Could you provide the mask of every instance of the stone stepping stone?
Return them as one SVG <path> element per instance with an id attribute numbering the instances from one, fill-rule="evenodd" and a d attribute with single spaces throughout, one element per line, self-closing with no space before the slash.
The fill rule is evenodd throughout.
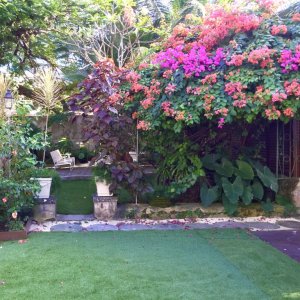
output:
<path id="1" fill-rule="evenodd" d="M 267 222 L 246 222 L 243 224 L 247 225 L 248 228 L 251 228 L 265 230 L 273 230 L 278 229 L 281 227 L 277 224 L 275 224 Z"/>
<path id="2" fill-rule="evenodd" d="M 92 214 L 86 215 L 71 215 L 57 214 L 56 218 L 58 222 L 59 221 L 91 221 L 95 219 L 93 215 Z"/>
<path id="3" fill-rule="evenodd" d="M 52 226 L 50 229 L 50 231 L 59 232 L 79 232 L 83 230 L 82 226 L 81 226 L 77 224 L 59 224 Z"/>
<path id="4" fill-rule="evenodd" d="M 277 224 L 284 227 L 295 229 L 300 229 L 300 221 L 277 221 L 276 224 Z"/>
<path id="5" fill-rule="evenodd" d="M 214 228 L 213 224 L 197 223 L 193 223 L 189 224 L 186 224 L 184 225 L 184 229 L 188 230 L 201 229 L 205 229 Z"/>
<path id="6" fill-rule="evenodd" d="M 118 230 L 118 227 L 113 225 L 105 224 L 95 224 L 91 225 L 85 228 L 85 230 L 90 231 L 114 231 Z"/>
<path id="7" fill-rule="evenodd" d="M 145 230 L 153 230 L 153 225 L 137 224 L 124 224 L 119 226 L 119 230 L 124 231 L 128 231 Z"/>
<path id="8" fill-rule="evenodd" d="M 184 229 L 184 225 L 182 226 L 178 224 L 153 224 L 155 225 L 151 225 L 151 229 L 156 230 L 182 230 Z"/>
<path id="9" fill-rule="evenodd" d="M 236 222 L 229 222 L 223 221 L 225 222 L 218 222 L 211 224 L 213 228 L 248 228 L 250 227 L 246 224 L 248 223 Z"/>

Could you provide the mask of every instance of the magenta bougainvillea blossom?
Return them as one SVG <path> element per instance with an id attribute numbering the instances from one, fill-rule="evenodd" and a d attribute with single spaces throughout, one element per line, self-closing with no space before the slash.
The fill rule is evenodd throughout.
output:
<path id="1" fill-rule="evenodd" d="M 230 12 L 218 8 L 210 11 L 207 17 L 203 19 L 201 24 L 188 25 L 180 24 L 174 28 L 173 32 L 160 51 L 154 55 L 151 64 L 138 68 L 137 72 L 130 73 L 125 91 L 120 92 L 129 108 L 134 106 L 135 116 L 139 119 L 138 128 L 142 130 L 148 130 L 158 128 L 166 119 L 174 121 L 174 128 L 181 128 L 185 125 L 191 125 L 208 119 L 216 122 L 216 127 L 223 128 L 228 123 L 241 118 L 251 122 L 257 117 L 262 117 L 270 120 L 281 119 L 285 121 L 295 116 L 300 106 L 299 92 L 300 42 L 296 28 L 300 30 L 298 13 L 278 24 L 276 20 L 271 18 L 271 1 L 258 1 L 260 6 L 256 13 L 242 13 L 234 9 Z M 277 42 L 269 43 L 270 36 Z"/>

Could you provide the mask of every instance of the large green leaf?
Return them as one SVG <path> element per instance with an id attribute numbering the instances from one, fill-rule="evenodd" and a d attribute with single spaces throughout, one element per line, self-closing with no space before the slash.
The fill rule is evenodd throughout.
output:
<path id="1" fill-rule="evenodd" d="M 216 172 L 221 175 L 226 177 L 230 177 L 232 176 L 234 171 L 234 167 L 232 163 L 228 160 L 226 158 L 222 158 L 221 164 L 217 164 L 215 168 Z"/>
<path id="2" fill-rule="evenodd" d="M 208 188 L 206 184 L 203 184 L 200 191 L 200 196 L 202 204 L 206 207 L 210 205 L 219 198 L 219 187 L 217 186 L 211 187 L 213 188 Z"/>
<path id="3" fill-rule="evenodd" d="M 225 210 L 228 215 L 233 215 L 236 211 L 238 207 L 237 203 L 233 204 L 235 203 L 230 202 L 228 198 L 224 195 L 223 195 L 222 199 L 224 207 Z"/>
<path id="4" fill-rule="evenodd" d="M 226 196 L 232 204 L 237 204 L 239 200 L 239 199 L 242 195 L 244 190 L 244 187 L 242 179 L 241 179 L 238 175 L 233 183 L 232 183 L 226 178 L 223 177 L 222 180 L 222 185 L 224 192 Z"/>
<path id="5" fill-rule="evenodd" d="M 273 203 L 272 203 L 270 199 L 266 199 L 268 200 L 266 202 L 262 202 L 262 206 L 263 210 L 267 213 L 271 213 L 274 209 Z"/>
<path id="6" fill-rule="evenodd" d="M 244 191 L 241 198 L 242 198 L 242 200 L 245 205 L 249 205 L 252 201 L 254 197 L 251 186 L 248 186 L 244 188 Z"/>
<path id="7" fill-rule="evenodd" d="M 256 168 L 257 174 L 260 179 L 265 186 L 276 192 L 278 191 L 278 181 L 274 174 L 273 174 L 267 166 L 263 166 L 265 167 L 260 167 Z"/>
<path id="8" fill-rule="evenodd" d="M 215 170 L 215 167 L 216 161 L 221 157 L 217 154 L 208 154 L 201 158 L 201 162 L 202 161 L 204 167 L 207 169 L 211 170 Z"/>
<path id="9" fill-rule="evenodd" d="M 237 175 L 239 175 L 242 179 L 247 180 L 252 180 L 254 177 L 254 173 L 253 169 L 250 164 L 244 161 L 238 160 L 236 162 L 238 166 L 238 169 L 236 171 Z"/>
<path id="10" fill-rule="evenodd" d="M 257 180 L 255 180 L 252 186 L 252 191 L 255 199 L 262 200 L 264 195 L 264 189 L 261 183 Z"/>

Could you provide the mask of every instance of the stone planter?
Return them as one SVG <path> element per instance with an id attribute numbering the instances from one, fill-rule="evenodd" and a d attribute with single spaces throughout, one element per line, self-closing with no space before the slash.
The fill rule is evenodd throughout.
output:
<path id="1" fill-rule="evenodd" d="M 24 228 L 24 230 L 14 231 L 0 231 L 0 241 L 18 240 L 28 239 L 27 238 L 27 232 Z"/>
<path id="2" fill-rule="evenodd" d="M 93 197 L 94 209 L 94 214 L 95 218 L 103 220 L 111 219 L 115 217 L 117 206 L 117 197 L 109 196 L 100 196 L 96 195 Z"/>
<path id="3" fill-rule="evenodd" d="M 279 186 L 279 190 L 278 194 L 279 194 L 291 199 L 297 210 L 297 213 L 300 214 L 300 178 L 281 178 L 278 180 Z"/>
<path id="4" fill-rule="evenodd" d="M 52 178 L 35 178 L 38 180 L 41 187 L 41 189 L 39 193 L 37 194 L 37 198 L 43 198 L 48 199 L 50 196 L 50 192 L 51 188 Z"/>
<path id="5" fill-rule="evenodd" d="M 39 198 L 35 199 L 35 204 L 33 210 L 33 219 L 40 223 L 41 222 L 48 220 L 55 220 L 56 218 L 56 199 L 52 196 L 48 197 L 50 198 Z"/>
<path id="6" fill-rule="evenodd" d="M 97 196 L 112 196 L 112 195 L 109 191 L 109 185 L 105 180 L 101 179 L 98 177 L 96 177 L 95 180 L 96 180 Z"/>

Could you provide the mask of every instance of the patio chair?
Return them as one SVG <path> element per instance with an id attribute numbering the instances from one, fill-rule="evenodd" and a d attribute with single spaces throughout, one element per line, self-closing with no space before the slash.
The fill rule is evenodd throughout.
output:
<path id="1" fill-rule="evenodd" d="M 57 168 L 65 166 L 69 166 L 72 170 L 75 165 L 75 157 L 70 157 L 70 154 L 62 155 L 59 150 L 55 150 L 55 151 L 50 152 L 50 154 L 54 163 L 54 168 Z"/>

